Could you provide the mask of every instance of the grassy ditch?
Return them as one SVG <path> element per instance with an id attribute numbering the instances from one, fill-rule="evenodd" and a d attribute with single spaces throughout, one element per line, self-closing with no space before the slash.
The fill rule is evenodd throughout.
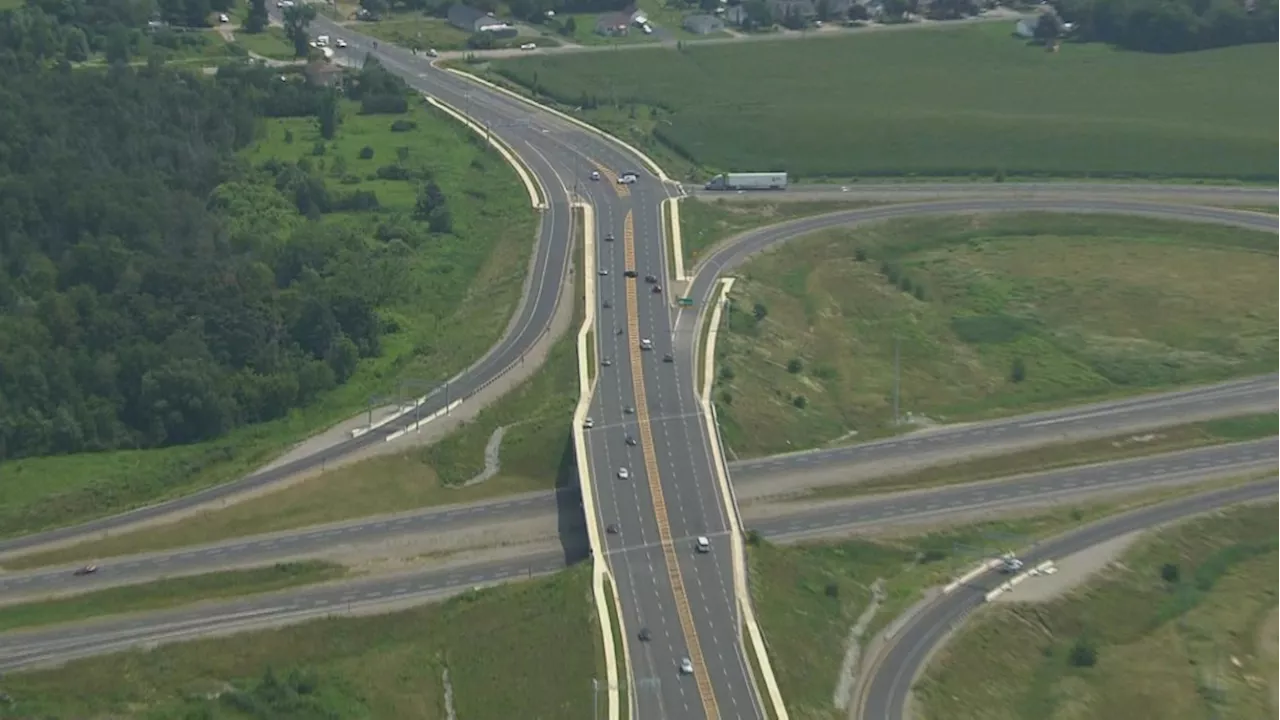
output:
<path id="1" fill-rule="evenodd" d="M 940 652 L 916 687 L 917 711 L 921 718 L 955 720 L 999 717 L 1041 720 L 1074 717 L 1156 717 L 1172 720 L 1210 717 L 1261 718 L 1274 714 L 1274 656 L 1277 567 L 1276 504 L 1239 507 L 1184 522 L 1142 538 L 1086 586 L 1042 603 L 994 604 L 983 610 Z"/>
<path id="2" fill-rule="evenodd" d="M 592 680 L 601 663 L 592 632 L 591 571 L 589 564 L 582 564 L 551 577 L 468 593 L 440 604 L 377 616 L 323 619 L 281 629 L 163 646 L 159 648 L 77 661 L 58 669 L 6 674 L 4 690 L 12 700 L 4 712 L 21 717 L 151 717 L 155 718 L 342 717 L 446 719 L 443 674 L 447 667 L 458 718 L 591 718 Z"/>
<path id="3" fill-rule="evenodd" d="M 728 331 L 719 339 L 716 399 L 726 441 L 737 457 L 751 457 L 887 435 L 907 428 L 1008 415 L 1275 370 L 1277 343 L 1276 241 L 1274 234 L 1201 224 L 1185 224 L 1138 218 L 1032 213 L 908 219 L 816 233 L 754 258 L 737 273 Z M 895 354 L 897 359 L 903 424 L 894 424 Z"/>
<path id="4" fill-rule="evenodd" d="M 212 573 L 106 589 L 63 598 L 46 599 L 41 601 L 0 606 L 0 632 L 23 628 L 63 623 L 116 614 L 166 609 L 203 601 L 240 597 L 337 579 L 346 574 L 346 568 L 335 564 L 317 561 L 279 563 L 273 566 Z"/>

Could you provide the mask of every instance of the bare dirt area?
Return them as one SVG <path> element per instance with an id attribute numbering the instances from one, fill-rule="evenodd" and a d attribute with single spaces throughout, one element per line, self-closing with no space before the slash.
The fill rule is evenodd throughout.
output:
<path id="1" fill-rule="evenodd" d="M 1092 576 L 1116 562 L 1142 533 L 1137 532 L 1117 537 L 1061 559 L 1055 559 L 1056 572 L 1052 574 L 1042 574 L 1028 578 L 1010 590 L 998 595 L 995 602 L 1045 602 L 1056 598 L 1080 586 Z"/>

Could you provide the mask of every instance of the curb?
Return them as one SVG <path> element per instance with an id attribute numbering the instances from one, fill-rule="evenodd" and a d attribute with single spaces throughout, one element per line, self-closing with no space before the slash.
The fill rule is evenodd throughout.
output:
<path id="1" fill-rule="evenodd" d="M 433 63 L 435 67 L 478 83 L 540 110 L 554 115 L 623 148 L 641 160 L 655 176 L 665 183 L 673 182 L 656 162 L 647 155 L 628 143 L 586 122 L 512 91 L 472 73 L 448 67 L 444 67 Z"/>

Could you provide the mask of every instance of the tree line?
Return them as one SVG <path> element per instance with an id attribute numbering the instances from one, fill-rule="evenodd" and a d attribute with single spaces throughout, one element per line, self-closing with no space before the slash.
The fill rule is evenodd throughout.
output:
<path id="1" fill-rule="evenodd" d="M 1054 12 L 1045 15 L 1038 25 L 1036 35 L 1043 40 L 1055 39 L 1063 33 L 1064 23 L 1072 23 L 1071 37 L 1083 41 L 1098 41 L 1137 51 L 1168 53 L 1189 51 L 1245 44 L 1277 41 L 1277 0 L 1053 0 Z"/>
<path id="2" fill-rule="evenodd" d="M 152 64 L 137 69 L 116 62 L 105 69 L 72 70 L 56 43 L 31 42 L 29 33 L 18 46 L 6 45 L 0 75 L 0 459 L 122 448 L 149 448 L 211 439 L 242 425 L 280 417 L 349 379 L 361 358 L 379 355 L 384 334 L 396 328 L 378 314 L 409 282 L 403 255 L 435 229 L 448 231 L 448 203 L 437 185 L 392 162 L 386 171 L 423 184 L 418 212 L 378 223 L 376 236 L 350 224 L 315 222 L 328 213 L 378 210 L 375 193 L 343 191 L 336 160 L 326 172 L 307 161 L 270 160 L 252 168 L 236 152 L 261 137 L 264 117 L 313 117 L 322 130 L 328 116 L 330 134 L 338 128 L 337 90 L 309 85 L 301 76 L 247 63 L 225 66 L 211 79 Z M 345 88 L 368 113 L 405 111 L 405 87 L 387 71 L 372 63 Z M 130 6 L 67 3 L 86 25 L 53 25 L 46 39 L 82 31 L 92 44 L 121 22 L 112 12 Z M 30 6 L 0 14 L 0 27 L 10 28 L 44 10 Z"/>

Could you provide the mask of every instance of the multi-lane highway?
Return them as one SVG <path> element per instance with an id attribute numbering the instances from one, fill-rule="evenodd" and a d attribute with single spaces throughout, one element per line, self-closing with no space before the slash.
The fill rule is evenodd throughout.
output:
<path id="1" fill-rule="evenodd" d="M 922 669 L 930 654 L 965 617 L 984 602 L 985 594 L 1005 579 L 993 573 L 987 573 L 927 606 L 903 624 L 872 669 L 873 673 L 860 700 L 857 717 L 867 720 L 905 720 L 905 710 L 914 679 Z M 1235 503 L 1276 498 L 1276 478 L 1247 485 L 1184 498 L 1099 522 L 1057 539 L 1041 544 L 1021 557 L 1028 568 L 1045 560 L 1060 558 L 1134 531 L 1159 525 Z"/>
<path id="2" fill-rule="evenodd" d="M 282 625 L 321 616 L 387 610 L 452 594 L 475 586 L 529 578 L 562 568 L 565 562 L 563 553 L 536 552 L 496 561 L 470 563 L 465 566 L 327 584 L 227 601 L 215 602 L 150 613 L 101 618 L 74 624 L 0 634 L 0 671 L 66 661 L 85 656 L 112 652 L 143 644 L 180 641 L 208 635 Z M 785 542 L 834 531 L 920 520 L 941 521 L 948 517 L 1054 497 L 1068 497 L 1125 485 L 1149 485 L 1182 478 L 1213 476 L 1214 467 L 1199 467 L 1198 456 L 1188 456 L 1179 461 L 1161 459 L 1055 472 L 1002 483 L 985 483 L 930 492 L 860 500 L 768 518 L 752 524 L 752 529 L 774 541 Z M 1273 440 L 1260 456 L 1270 453 L 1263 466 L 1274 467 L 1276 454 Z M 1237 497 L 1233 494 L 1212 493 L 1210 497 Z"/>
<path id="3" fill-rule="evenodd" d="M 1125 198 L 1155 200 L 1193 204 L 1250 207 L 1275 207 L 1277 199 L 1277 188 L 1245 186 L 1211 186 L 1092 182 L 1021 182 L 1001 184 L 985 182 L 911 183 L 860 182 L 843 185 L 817 184 L 794 184 L 784 191 L 737 192 L 709 191 L 698 185 L 683 185 L 686 195 L 712 200 L 769 201 L 800 201 L 823 200 L 896 202 L 954 198 L 992 197 L 996 188 L 1002 196 L 1016 196 L 1022 198 L 1050 198 L 1067 192 L 1079 197 L 1092 196 L 1105 199 L 1116 199 L 1115 188 L 1121 188 Z"/>
<path id="4" fill-rule="evenodd" d="M 782 538 L 804 537 L 816 533 L 855 529 L 868 524 L 903 523 L 949 512 L 999 509 L 1017 503 L 1154 487 L 1280 468 L 1280 440 L 1275 438 L 1097 464 L 936 488 L 818 501 L 795 501 L 763 511 L 753 504 L 741 509 L 748 527 Z M 483 528 L 496 543 L 502 541 L 503 525 L 519 520 L 544 520 L 548 525 L 559 524 L 564 557 L 581 557 L 584 538 L 579 514 L 566 523 L 560 515 L 577 508 L 577 493 L 535 493 L 509 500 L 427 510 L 380 519 L 310 528 L 294 533 L 241 538 L 236 541 L 102 561 L 96 574 L 77 578 L 72 565 L 0 574 L 0 602 L 65 593 L 76 593 L 125 584 L 324 555 L 343 547 L 382 542 L 395 538 L 425 533 L 448 534 L 462 529 Z M 636 555 L 624 543 L 637 530 L 623 526 L 617 536 L 609 536 L 613 554 Z M 695 535 L 675 538 L 690 547 Z M 614 498 L 633 481 L 619 482 Z"/>
<path id="5" fill-rule="evenodd" d="M 801 452 L 736 462 L 730 465 L 735 484 L 779 474 L 861 464 L 910 460 L 920 464 L 935 464 L 983 454 L 1001 453 L 1051 442 L 1080 441 L 1219 417 L 1277 411 L 1280 377 L 1274 374 L 1185 390 L 1116 400 L 977 423 L 970 423 L 845 447 Z"/>
<path id="6" fill-rule="evenodd" d="M 526 299 L 507 337 L 479 363 L 450 383 L 450 398 L 464 397 L 494 379 L 528 350 L 549 324 L 570 262 L 569 188 L 596 208 L 600 266 L 610 274 L 599 276 L 600 299 L 610 299 L 612 308 L 599 308 L 596 357 L 613 359 L 611 366 L 598 368 L 593 412 L 599 424 L 590 434 L 590 467 L 601 525 L 618 524 L 623 532 L 608 535 L 607 559 L 622 602 L 626 633 L 649 629 L 650 642 L 631 642 L 631 699 L 636 717 L 758 717 L 764 714 L 741 648 L 724 505 L 709 458 L 709 442 L 693 391 L 696 313 L 672 314 L 667 292 L 655 293 L 640 278 L 648 274 L 666 278 L 665 244 L 659 202 L 680 189 L 660 183 L 638 158 L 573 123 L 429 65 L 426 59 L 384 43 L 379 50 L 371 39 L 319 17 L 312 31 L 342 35 L 353 58 L 371 54 L 417 89 L 461 109 L 519 155 L 542 187 L 543 222 Z M 712 254 L 698 278 L 694 297 L 708 299 L 712 277 L 753 251 L 810 230 L 841 224 L 929 213 L 990 212 L 1030 209 L 1155 215 L 1276 229 L 1264 216 L 1101 199 L 1075 201 L 1013 197 L 1002 200 L 969 199 L 898 206 L 797 222 L 752 235 L 729 250 Z M 101 532 L 262 486 L 378 441 L 403 423 L 394 424 L 270 471 L 166 504 L 91 523 L 0 543 L 0 552 Z M 638 172 L 638 183 L 624 187 L 611 182 L 621 169 Z M 711 553 L 694 553 L 690 539 L 703 534 L 711 540 Z M 444 391 L 429 399 L 422 412 L 429 413 L 447 402 Z M 686 656 L 693 663 L 693 677 L 680 676 L 676 667 Z M 583 180 L 592 169 L 602 172 L 601 182 Z M 652 352 L 639 349 L 640 339 L 652 340 Z M 627 480 L 616 477 L 620 467 L 628 468 Z M 627 444 L 626 433 L 633 433 L 637 444 Z M 625 278 L 624 270 L 634 270 L 639 277 Z"/>

